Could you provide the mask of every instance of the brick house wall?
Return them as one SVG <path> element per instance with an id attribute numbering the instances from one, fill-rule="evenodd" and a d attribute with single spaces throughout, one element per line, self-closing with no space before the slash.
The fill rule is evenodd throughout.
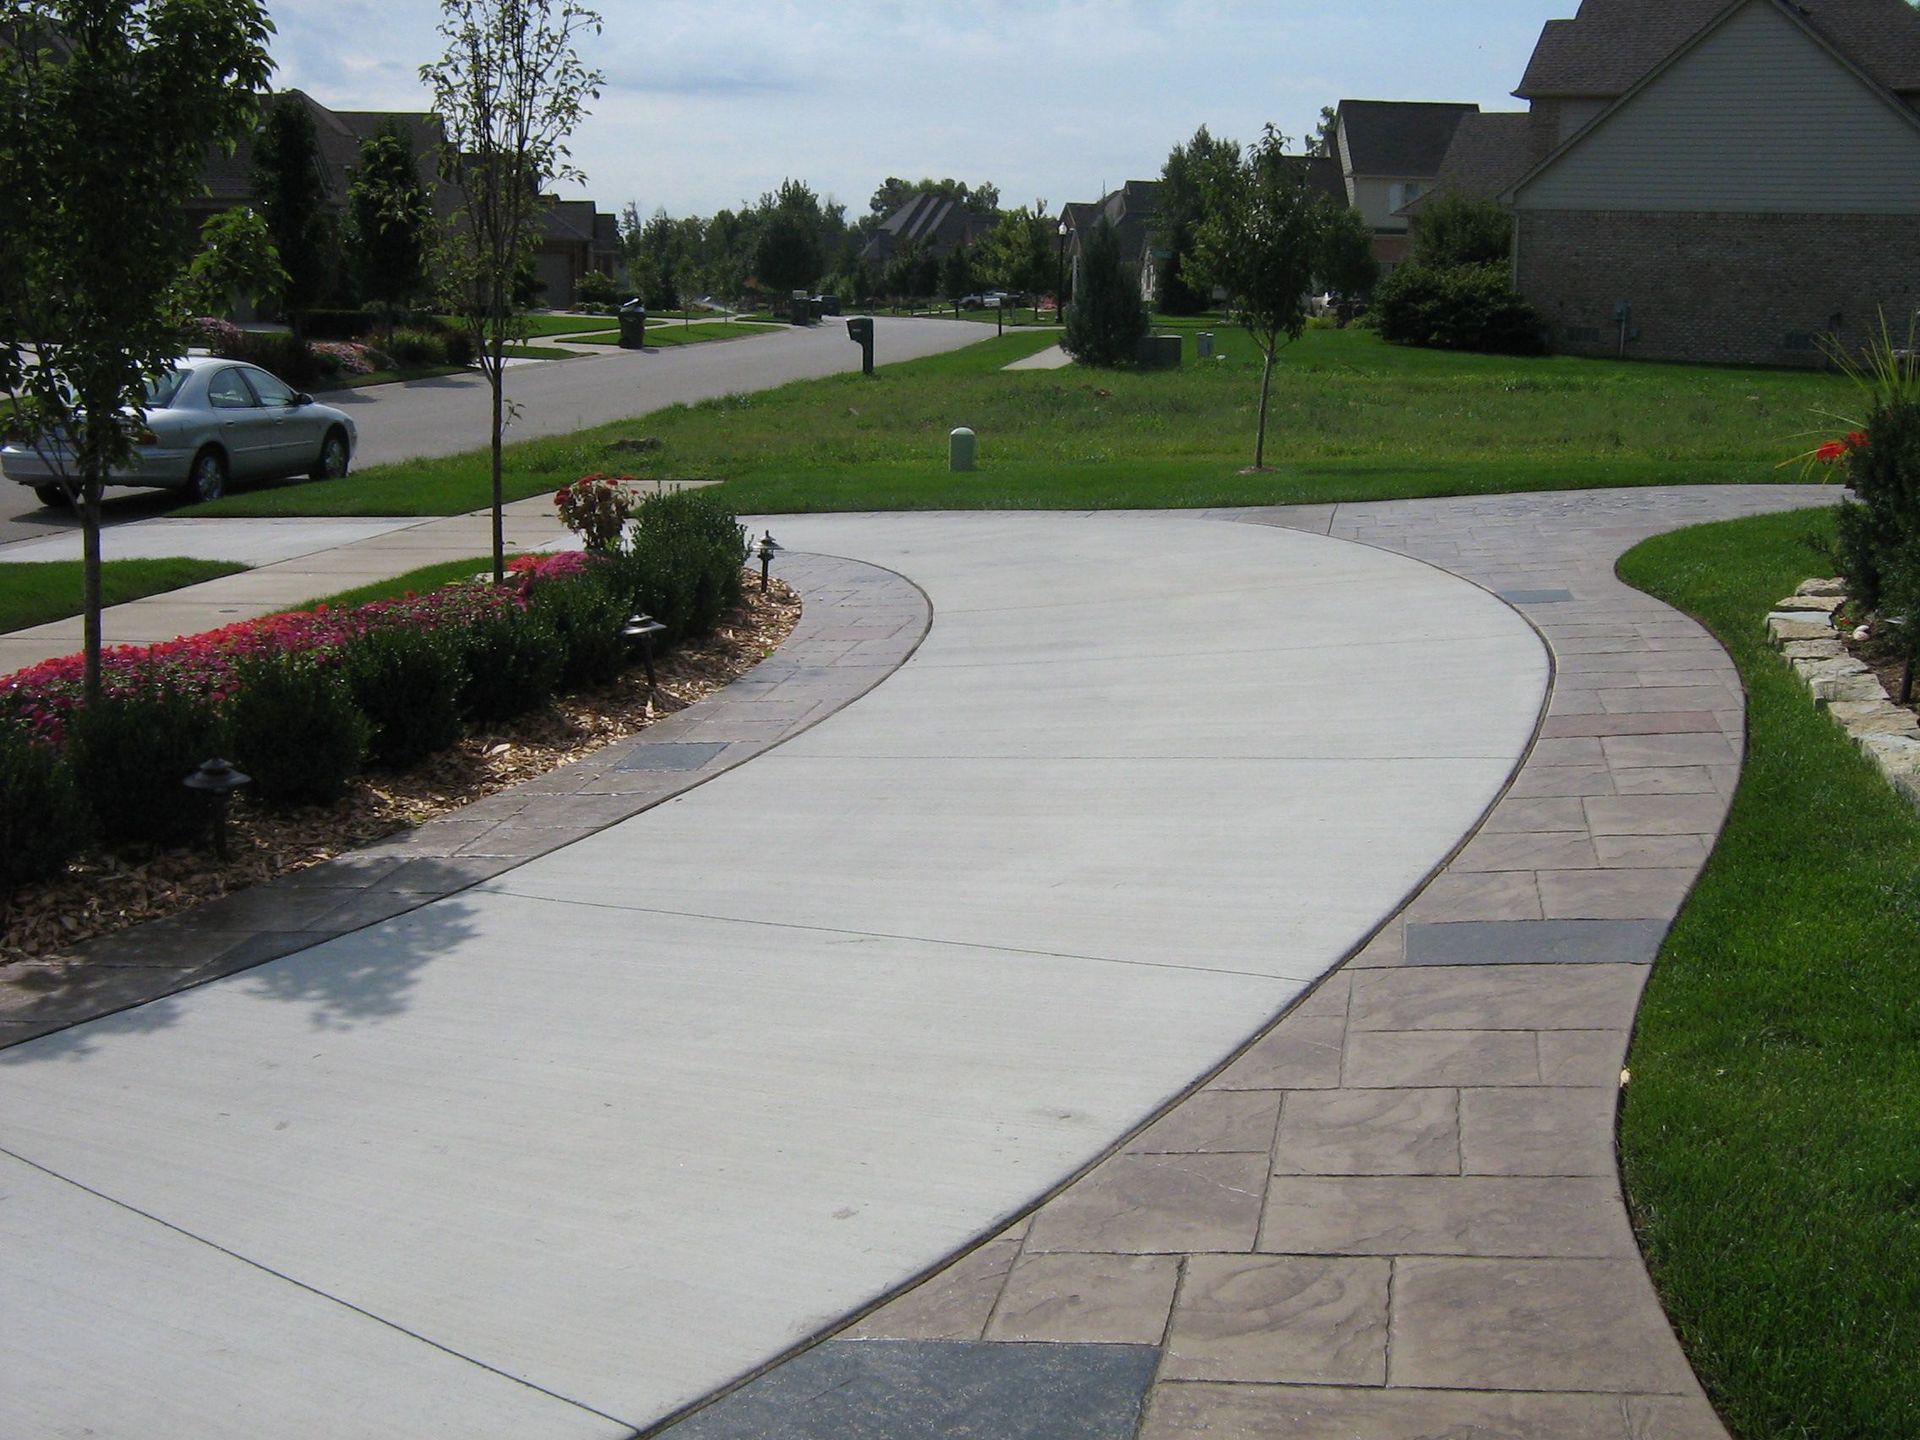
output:
<path id="1" fill-rule="evenodd" d="M 1852 347 L 1866 340 L 1883 310 L 1896 336 L 1903 336 L 1920 306 L 1920 241 L 1911 215 L 1718 214 L 1575 211 L 1521 211 L 1518 216 L 1515 288 L 1539 310 L 1560 353 L 1611 356 L 1620 352 L 1615 306 L 1625 300 L 1633 306 L 1628 358 L 1745 364 L 1818 366 L 1825 363 L 1818 336 L 1837 328 L 1839 341 Z"/>

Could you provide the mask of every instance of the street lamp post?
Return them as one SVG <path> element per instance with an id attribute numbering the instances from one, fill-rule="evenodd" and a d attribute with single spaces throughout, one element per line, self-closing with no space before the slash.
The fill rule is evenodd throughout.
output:
<path id="1" fill-rule="evenodd" d="M 1065 279 L 1064 251 L 1069 230 L 1067 222 L 1063 217 L 1058 227 L 1056 303 L 1056 322 L 1064 325 Z"/>

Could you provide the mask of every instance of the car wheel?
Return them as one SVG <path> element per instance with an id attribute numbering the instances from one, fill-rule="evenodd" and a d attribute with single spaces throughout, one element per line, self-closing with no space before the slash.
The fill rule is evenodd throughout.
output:
<path id="1" fill-rule="evenodd" d="M 63 485 L 52 484 L 33 486 L 35 496 L 42 505 L 49 508 L 63 509 L 71 506 L 71 498 Z"/>
<path id="2" fill-rule="evenodd" d="M 219 499 L 224 493 L 226 482 L 226 463 L 219 451 L 209 448 L 201 451 L 195 458 L 189 474 L 188 488 L 195 500 L 203 502 Z"/>
<path id="3" fill-rule="evenodd" d="M 337 428 L 327 433 L 314 466 L 310 472 L 310 478 L 317 481 L 342 478 L 349 472 L 349 448 L 345 434 Z"/>

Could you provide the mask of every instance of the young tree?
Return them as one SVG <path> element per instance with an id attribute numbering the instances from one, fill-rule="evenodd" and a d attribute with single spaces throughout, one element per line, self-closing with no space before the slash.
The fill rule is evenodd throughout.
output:
<path id="1" fill-rule="evenodd" d="M 419 174 L 411 139 L 391 117 L 360 146 L 357 164 L 348 184 L 355 268 L 361 295 L 380 304 L 387 313 L 390 333 L 394 311 L 412 303 L 427 287 L 435 215 Z"/>
<path id="2" fill-rule="evenodd" d="M 1307 155 L 1315 157 L 1331 157 L 1337 130 L 1337 112 L 1334 106 L 1322 106 L 1315 134 L 1304 137 L 1304 150 Z"/>
<path id="3" fill-rule="evenodd" d="M 1210 287 L 1194 285 L 1189 279 L 1195 231 L 1207 214 L 1214 194 L 1241 161 L 1238 142 L 1213 138 L 1203 124 L 1187 144 L 1174 147 L 1164 166 L 1156 199 L 1155 240 L 1167 257 L 1156 273 L 1156 305 L 1164 314 L 1189 315 L 1205 312 L 1210 301 Z"/>
<path id="4" fill-rule="evenodd" d="M 200 228 L 201 247 L 189 263 L 182 285 L 182 298 L 195 315 L 222 316 L 237 300 L 250 305 L 282 294 L 288 280 L 265 220 L 251 208 L 235 208 L 210 217 Z"/>
<path id="5" fill-rule="evenodd" d="M 1068 309 L 1062 347 L 1079 362 L 1110 367 L 1134 359 L 1139 339 L 1147 332 L 1147 315 L 1141 300 L 1138 278 L 1124 265 L 1112 227 L 1103 219 L 1086 240 L 1081 259 L 1079 281 L 1074 302 Z"/>
<path id="6" fill-rule="evenodd" d="M 13 321 L 0 356 L 0 376 L 31 438 L 58 469 L 60 490 L 80 507 L 83 520 L 85 681 L 89 700 L 100 694 L 100 502 L 108 471 L 131 456 L 148 380 L 165 373 L 185 343 L 178 285 L 192 239 L 184 221 L 184 203 L 199 187 L 207 143 L 231 151 L 253 128 L 258 94 L 272 69 L 266 46 L 272 27 L 258 0 L 8 0 L 0 22 L 0 205 L 0 312 Z"/>
<path id="7" fill-rule="evenodd" d="M 337 248 L 325 166 L 311 112 L 298 95 L 286 94 L 274 101 L 255 141 L 253 156 L 254 194 L 288 279 L 279 296 L 296 335 L 303 333 L 302 312 L 320 303 L 332 289 Z"/>
<path id="8" fill-rule="evenodd" d="M 601 31 L 600 17 L 572 0 L 442 0 L 441 34 L 447 45 L 441 59 L 420 69 L 445 132 L 443 163 L 463 197 L 447 264 L 457 309 L 467 318 L 491 394 L 491 468 L 494 582 L 504 582 L 502 455 L 506 414 L 504 387 L 505 349 L 519 328 L 512 299 L 519 274 L 531 266 L 538 242 L 542 185 L 585 178 L 571 162 L 565 142 L 585 114 L 588 101 L 598 96 L 602 76 L 584 65 L 575 46 L 578 36 Z"/>
<path id="9" fill-rule="evenodd" d="M 979 272 L 995 285 L 1014 292 L 1028 292 L 1032 297 L 1037 322 L 1039 292 L 1054 285 L 1057 263 L 1054 225 L 1044 199 L 1038 199 L 1030 206 L 1021 206 L 1005 213 L 997 224 L 979 241 L 976 265 Z"/>
<path id="10" fill-rule="evenodd" d="M 1196 260 L 1204 276 L 1227 291 L 1237 321 L 1247 329 L 1264 355 L 1254 469 L 1263 469 L 1271 379 L 1279 346 L 1298 338 L 1306 326 L 1308 295 L 1326 224 L 1325 203 L 1308 187 L 1304 169 L 1286 154 L 1286 140 L 1269 124 L 1262 137 L 1245 155 L 1196 237 Z"/>
<path id="11" fill-rule="evenodd" d="M 1328 206 L 1315 267 L 1318 281 L 1341 296 L 1338 311 L 1339 322 L 1343 327 L 1353 312 L 1355 299 L 1370 293 L 1379 279 L 1380 267 L 1372 252 L 1373 229 L 1357 209 Z"/>
<path id="12" fill-rule="evenodd" d="M 1505 263 L 1511 254 L 1512 219 L 1494 200 L 1449 189 L 1422 200 L 1413 223 L 1413 262 L 1434 271 L 1456 266 Z"/>
<path id="13" fill-rule="evenodd" d="M 803 183 L 789 179 L 783 182 L 778 194 L 762 196 L 759 208 L 761 222 L 754 251 L 754 269 L 762 283 L 783 294 L 796 289 L 811 290 L 821 274 L 823 257 L 821 240 L 824 218 L 817 195 Z"/>
<path id="14" fill-rule="evenodd" d="M 968 247 L 964 245 L 957 245 L 942 264 L 942 290 L 947 301 L 955 305 L 975 287 L 974 270 Z"/>

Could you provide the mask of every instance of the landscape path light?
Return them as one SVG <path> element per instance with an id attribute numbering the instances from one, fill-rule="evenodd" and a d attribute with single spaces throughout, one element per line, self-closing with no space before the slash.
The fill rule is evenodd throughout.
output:
<path id="1" fill-rule="evenodd" d="M 657 636 L 666 631 L 666 626 L 646 613 L 636 613 L 629 620 L 622 633 L 630 646 L 636 645 L 640 648 L 648 680 L 650 691 L 657 688 L 654 647 Z"/>
<path id="2" fill-rule="evenodd" d="M 768 529 L 763 535 L 756 547 L 755 553 L 759 561 L 761 570 L 761 592 L 766 593 L 769 588 L 769 570 L 772 557 L 784 549 L 773 537 Z"/>
<path id="3" fill-rule="evenodd" d="M 182 781 L 185 787 L 209 796 L 212 806 L 212 832 L 214 853 L 221 862 L 230 860 L 227 832 L 227 819 L 230 795 L 251 782 L 251 777 L 239 771 L 223 758 L 210 758 Z"/>

